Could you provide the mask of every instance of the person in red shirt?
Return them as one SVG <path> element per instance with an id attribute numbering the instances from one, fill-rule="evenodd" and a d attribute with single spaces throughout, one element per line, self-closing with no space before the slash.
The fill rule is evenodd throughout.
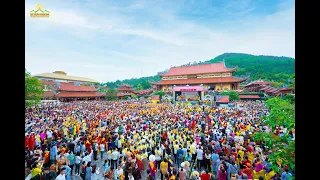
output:
<path id="1" fill-rule="evenodd" d="M 25 136 L 25 148 L 29 147 L 29 135 L 27 133 Z"/>
<path id="2" fill-rule="evenodd" d="M 247 175 L 250 180 L 252 177 L 252 171 L 253 171 L 251 167 L 251 164 L 250 163 L 246 163 L 245 168 L 243 171 L 243 173 Z"/>
<path id="3" fill-rule="evenodd" d="M 200 176 L 201 180 L 210 180 L 211 175 L 207 169 L 206 172 L 201 174 Z"/>
<path id="4" fill-rule="evenodd" d="M 249 164 L 252 163 L 248 160 L 248 156 L 245 156 L 245 158 L 241 163 L 242 167 L 246 167 L 245 166 L 248 162 Z"/>
<path id="5" fill-rule="evenodd" d="M 34 133 L 31 133 L 30 138 L 29 136 L 29 140 L 28 147 L 29 145 L 29 150 L 34 150 L 35 144 L 35 137 Z"/>

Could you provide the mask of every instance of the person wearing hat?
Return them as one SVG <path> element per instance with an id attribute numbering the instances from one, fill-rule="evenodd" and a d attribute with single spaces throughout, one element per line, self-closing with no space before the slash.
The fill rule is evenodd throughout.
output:
<path id="1" fill-rule="evenodd" d="M 57 176 L 55 172 L 49 169 L 51 168 L 47 167 L 43 169 L 42 180 L 54 180 L 56 177 Z"/>

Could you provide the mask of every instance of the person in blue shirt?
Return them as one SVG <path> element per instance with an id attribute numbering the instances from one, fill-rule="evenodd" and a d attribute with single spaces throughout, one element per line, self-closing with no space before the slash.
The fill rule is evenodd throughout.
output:
<path id="1" fill-rule="evenodd" d="M 65 178 L 66 180 L 70 180 L 70 177 L 71 169 L 66 163 L 65 161 L 63 168 L 65 168 Z"/>
<path id="2" fill-rule="evenodd" d="M 216 176 L 217 176 L 218 168 L 218 164 L 219 156 L 215 151 L 214 149 L 211 157 L 212 161 L 212 169 Z"/>
<path id="3" fill-rule="evenodd" d="M 75 161 L 75 156 L 72 151 L 69 151 L 69 156 L 67 157 L 69 161 L 69 166 L 71 169 L 71 173 L 70 173 L 72 176 L 72 173 Z"/>
<path id="4" fill-rule="evenodd" d="M 284 172 L 283 172 L 281 176 L 281 180 L 291 180 L 292 175 L 293 174 L 289 173 L 289 169 L 287 167 Z"/>
<path id="5" fill-rule="evenodd" d="M 184 156 L 184 153 L 181 146 L 179 146 L 179 149 L 177 151 L 177 164 L 179 165 L 183 162 L 184 158 L 183 160 Z"/>
<path id="6" fill-rule="evenodd" d="M 55 142 L 52 142 L 50 149 L 50 165 L 56 162 L 54 162 L 54 161 L 57 155 L 57 147 Z"/>

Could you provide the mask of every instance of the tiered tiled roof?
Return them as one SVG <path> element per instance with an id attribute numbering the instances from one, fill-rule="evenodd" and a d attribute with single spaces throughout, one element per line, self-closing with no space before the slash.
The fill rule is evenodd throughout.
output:
<path id="1" fill-rule="evenodd" d="M 137 93 L 140 95 L 146 95 L 150 94 L 155 90 L 153 88 L 149 88 L 149 89 L 142 90 Z"/>
<path id="2" fill-rule="evenodd" d="M 70 92 L 62 91 L 60 92 L 55 96 L 60 97 L 80 97 L 78 98 L 83 97 L 100 97 L 104 95 L 99 93 L 93 92 Z"/>
<path id="3" fill-rule="evenodd" d="M 258 99 L 261 98 L 257 95 L 239 95 L 239 98 L 242 99 Z"/>
<path id="4" fill-rule="evenodd" d="M 205 64 L 190 66 L 174 67 L 170 69 L 167 73 L 159 75 L 162 76 L 172 76 L 183 75 L 202 74 L 215 73 L 228 72 L 232 72 L 236 70 L 236 68 L 226 68 L 224 62 L 218 62 L 220 63 L 209 64 Z"/>
<path id="5" fill-rule="evenodd" d="M 72 85 L 60 84 L 59 90 L 62 91 L 66 91 L 81 92 L 96 92 L 97 90 L 92 86 L 78 86 Z"/>
<path id="6" fill-rule="evenodd" d="M 287 87 L 282 88 L 278 89 L 280 88 L 274 88 L 270 86 L 267 85 L 260 89 L 260 91 L 265 91 L 263 92 L 270 93 L 276 95 L 280 94 L 280 93 L 288 91 L 292 91 L 294 89 L 292 88 L 285 88 Z"/>
<path id="7" fill-rule="evenodd" d="M 117 93 L 116 97 L 117 96 L 118 97 L 127 96 L 131 96 L 131 93 Z"/>
<path id="8" fill-rule="evenodd" d="M 268 82 L 261 80 L 257 80 L 252 82 L 251 82 L 244 86 L 244 87 L 248 87 L 252 85 L 270 85 L 271 83 L 272 82 Z"/>
<path id="9" fill-rule="evenodd" d="M 200 78 L 186 79 L 168 80 L 162 80 L 159 82 L 155 84 L 159 85 L 176 84 L 196 84 L 213 83 L 224 83 L 241 82 L 246 80 L 247 79 L 243 79 L 232 77 L 215 77 L 213 78 Z"/>

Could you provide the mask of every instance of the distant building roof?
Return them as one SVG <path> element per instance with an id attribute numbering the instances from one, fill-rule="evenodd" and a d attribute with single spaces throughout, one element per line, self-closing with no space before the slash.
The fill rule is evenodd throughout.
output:
<path id="1" fill-rule="evenodd" d="M 84 82 L 92 82 L 90 83 L 98 82 L 98 81 L 88 78 L 72 76 L 67 75 L 65 72 L 61 71 L 56 71 L 52 73 L 45 73 L 33 75 L 33 77 L 44 78 L 52 79 L 65 80 L 75 81 Z"/>
<path id="2" fill-rule="evenodd" d="M 156 95 L 152 97 L 152 100 L 160 100 L 160 96 L 158 95 Z"/>
<path id="3" fill-rule="evenodd" d="M 232 77 L 216 77 L 212 78 L 200 78 L 186 79 L 168 80 L 162 80 L 155 84 L 159 85 L 174 84 L 196 84 L 213 83 L 220 83 L 237 82 L 241 82 L 246 80 L 244 79 L 243 79 Z"/>
<path id="4" fill-rule="evenodd" d="M 270 85 L 271 83 L 272 82 L 267 82 L 260 79 L 259 80 L 253 81 L 249 83 L 246 85 L 244 86 L 247 87 L 253 85 Z"/>
<path id="5" fill-rule="evenodd" d="M 262 91 L 267 90 L 273 87 L 270 86 L 266 86 L 260 89 Z"/>
<path id="6" fill-rule="evenodd" d="M 62 91 L 71 91 L 86 92 L 95 92 L 98 91 L 94 88 L 96 87 L 90 86 L 81 86 L 69 85 L 63 84 L 65 85 L 60 85 L 59 90 Z"/>
<path id="7" fill-rule="evenodd" d="M 284 87 L 279 89 L 281 91 L 289 91 L 294 89 L 292 88 Z"/>
<path id="8" fill-rule="evenodd" d="M 102 94 L 94 92 L 69 92 L 61 91 L 63 92 L 59 92 L 56 96 L 61 97 L 99 97 L 103 96 Z"/>
<path id="9" fill-rule="evenodd" d="M 116 97 L 117 96 L 118 97 L 127 96 L 131 96 L 131 93 L 117 93 Z"/>
<path id="10" fill-rule="evenodd" d="M 239 98 L 242 99 L 258 99 L 261 98 L 257 95 L 239 95 Z"/>
<path id="11" fill-rule="evenodd" d="M 191 66 L 173 67 L 166 73 L 164 74 L 159 75 L 162 76 L 172 76 L 183 75 L 200 74 L 215 73 L 228 72 L 235 71 L 235 68 L 226 68 L 224 62 L 218 62 L 220 63 L 208 64 L 204 64 Z"/>

